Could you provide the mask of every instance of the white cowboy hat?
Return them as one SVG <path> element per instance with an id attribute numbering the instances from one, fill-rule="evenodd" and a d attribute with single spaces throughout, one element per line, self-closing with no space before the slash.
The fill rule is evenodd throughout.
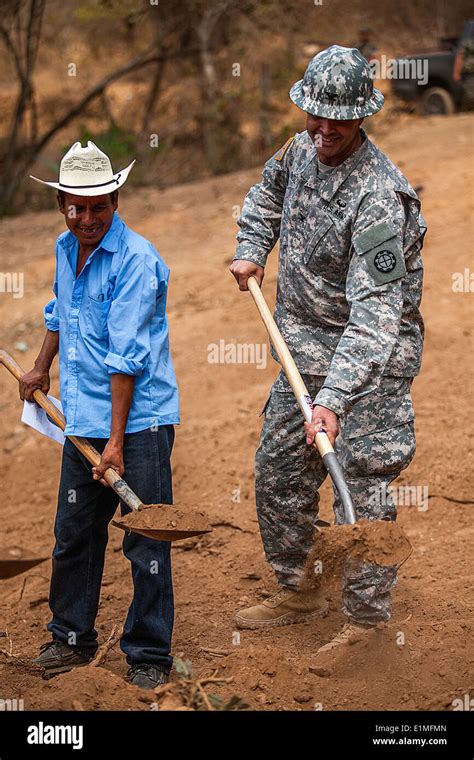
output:
<path id="1" fill-rule="evenodd" d="M 106 194 L 117 190 L 126 182 L 128 175 L 134 164 L 135 160 L 127 167 L 114 175 L 109 157 L 104 153 L 92 142 L 88 141 L 87 146 L 83 148 L 79 141 L 73 144 L 60 163 L 59 182 L 47 182 L 30 175 L 30 177 L 36 181 L 62 191 L 81 196 L 96 196 Z"/>

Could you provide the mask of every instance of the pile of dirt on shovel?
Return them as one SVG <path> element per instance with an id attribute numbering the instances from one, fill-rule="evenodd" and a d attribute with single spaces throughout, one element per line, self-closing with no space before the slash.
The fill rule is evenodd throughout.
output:
<path id="1" fill-rule="evenodd" d="M 177 532 L 187 532 L 204 533 L 211 530 L 207 516 L 201 511 L 194 509 L 185 510 L 174 506 L 170 509 L 167 509 L 167 505 L 147 505 L 138 511 L 134 511 L 114 520 L 114 524 L 126 530 L 167 530 Z"/>
<path id="2" fill-rule="evenodd" d="M 302 589 L 310 588 L 319 586 L 322 581 L 326 583 L 340 574 L 344 563 L 347 558 L 382 565 L 400 565 L 411 555 L 411 543 L 398 523 L 379 520 L 373 521 L 361 520 L 353 525 L 342 525 L 329 528 L 318 529 L 315 535 L 315 544 L 308 557 L 301 585 Z"/>

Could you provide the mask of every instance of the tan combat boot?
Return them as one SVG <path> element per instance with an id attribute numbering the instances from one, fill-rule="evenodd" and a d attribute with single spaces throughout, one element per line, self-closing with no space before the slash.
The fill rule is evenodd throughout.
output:
<path id="1" fill-rule="evenodd" d="M 283 588 L 276 593 L 256 606 L 240 610 L 236 615 L 235 621 L 238 628 L 252 629 L 282 626 L 296 623 L 305 622 L 326 613 L 328 606 L 322 589 L 302 591 Z"/>
<path id="2" fill-rule="evenodd" d="M 347 621 L 340 632 L 329 642 L 321 647 L 317 651 L 318 654 L 324 652 L 330 651 L 345 644 L 354 643 L 362 639 L 372 630 L 376 627 L 372 625 L 358 624 L 353 621 Z"/>

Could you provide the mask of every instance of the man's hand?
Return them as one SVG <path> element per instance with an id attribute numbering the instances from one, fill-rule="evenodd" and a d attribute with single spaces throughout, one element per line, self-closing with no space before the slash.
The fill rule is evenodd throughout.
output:
<path id="1" fill-rule="evenodd" d="M 54 358 L 58 352 L 59 348 L 59 331 L 51 331 L 47 330 L 40 352 L 34 364 L 34 368 L 24 375 L 19 382 L 19 391 L 21 400 L 34 401 L 33 392 L 38 389 L 42 391 L 46 396 L 50 388 L 50 380 L 49 371 Z"/>
<path id="2" fill-rule="evenodd" d="M 99 480 L 103 485 L 108 486 L 107 482 L 103 476 L 106 469 L 111 468 L 115 470 L 119 475 L 123 474 L 125 470 L 123 456 L 123 443 L 109 439 L 102 453 L 100 462 L 98 466 L 92 468 L 93 476 L 93 480 Z"/>
<path id="3" fill-rule="evenodd" d="M 42 391 L 46 396 L 50 388 L 50 378 L 49 371 L 35 367 L 25 374 L 19 381 L 19 391 L 21 400 L 34 401 L 33 392 L 38 389 Z"/>
<path id="4" fill-rule="evenodd" d="M 250 276 L 254 276 L 260 286 L 264 277 L 264 268 L 252 262 L 244 260 L 238 260 L 231 262 L 230 271 L 238 282 L 240 291 L 248 291 L 247 281 Z"/>
<path id="5" fill-rule="evenodd" d="M 312 444 L 314 442 L 316 434 L 323 428 L 327 434 L 331 445 L 334 446 L 337 437 L 339 433 L 339 425 L 337 415 L 332 411 L 322 406 L 315 406 L 313 411 L 311 423 L 305 422 L 306 434 L 306 441 L 308 445 Z"/>

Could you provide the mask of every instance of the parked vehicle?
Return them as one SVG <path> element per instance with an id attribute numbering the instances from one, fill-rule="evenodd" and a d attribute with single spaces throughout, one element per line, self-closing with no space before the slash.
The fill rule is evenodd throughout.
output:
<path id="1" fill-rule="evenodd" d="M 427 68 L 427 81 L 421 82 L 414 77 L 406 78 L 395 78 L 391 80 L 392 90 L 396 96 L 415 105 L 418 112 L 423 115 L 440 114 L 451 114 L 465 106 L 465 89 L 463 80 L 456 82 L 453 77 L 453 73 L 456 56 L 462 43 L 466 40 L 474 38 L 474 21 L 468 21 L 460 37 L 442 38 L 439 43 L 439 49 L 435 51 L 431 50 L 419 51 L 412 55 L 407 55 L 396 60 L 402 70 L 409 61 L 424 61 Z"/>

